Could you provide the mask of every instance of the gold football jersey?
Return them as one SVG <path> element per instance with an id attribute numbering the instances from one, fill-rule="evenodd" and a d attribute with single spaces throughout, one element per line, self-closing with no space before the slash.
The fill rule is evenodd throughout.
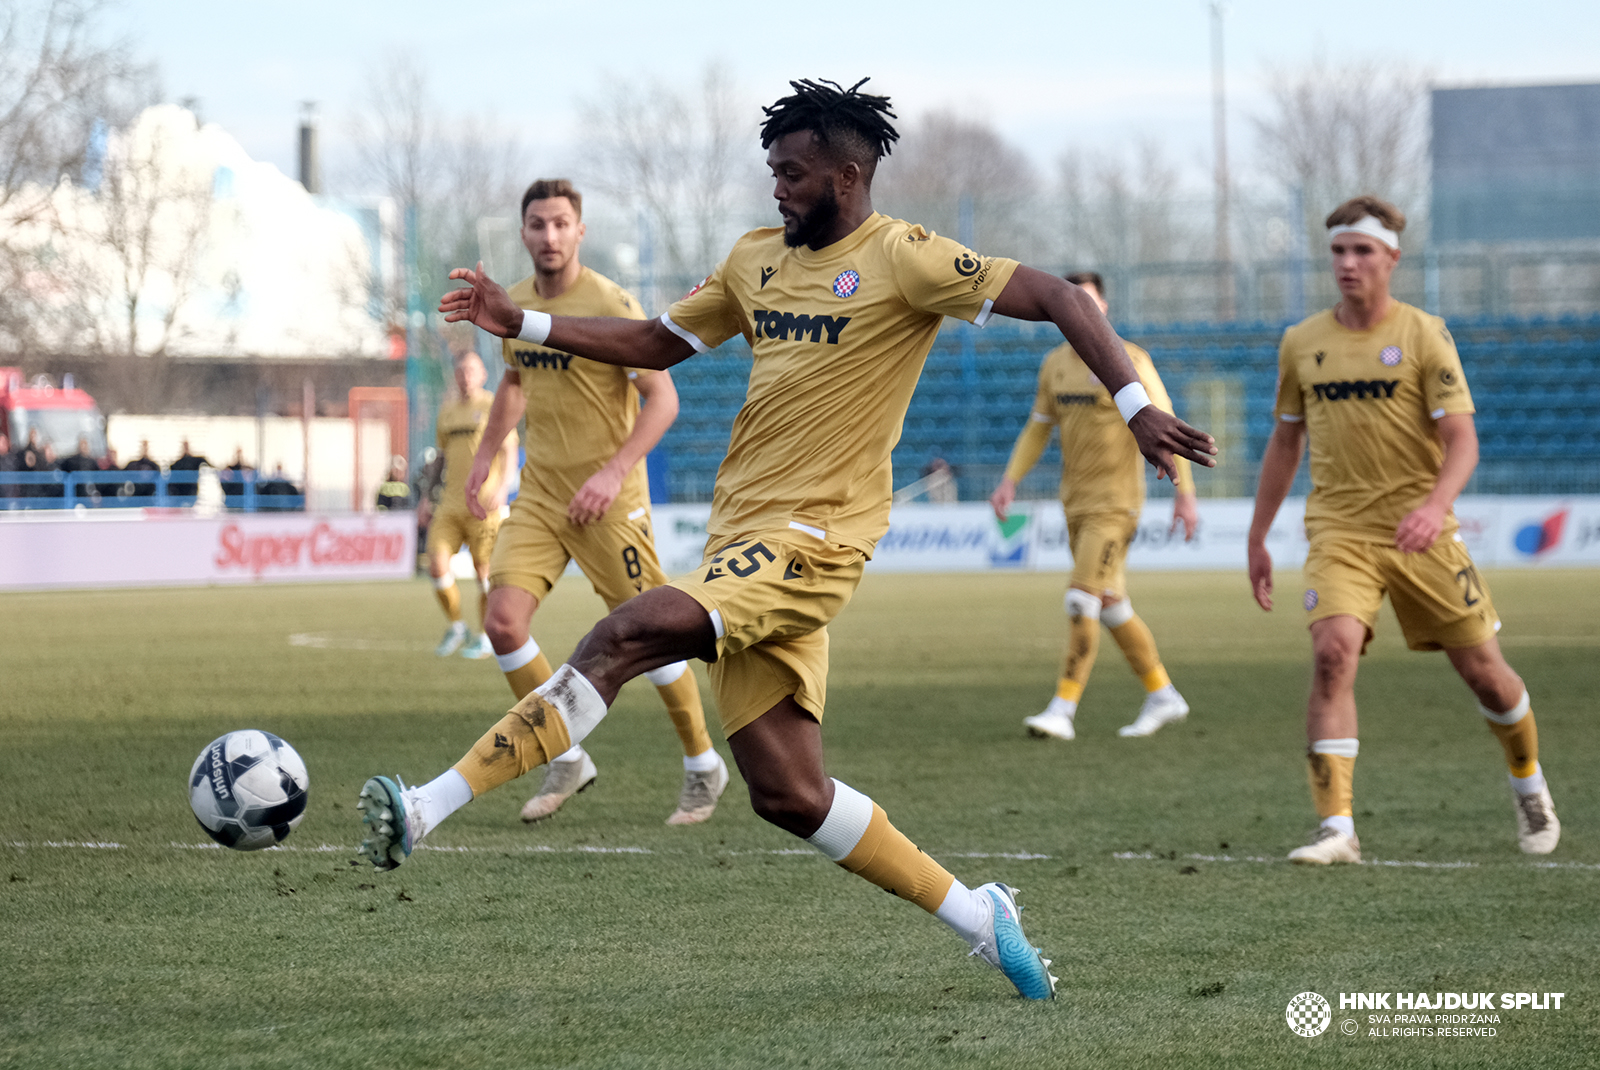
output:
<path id="1" fill-rule="evenodd" d="M 475 455 L 479 447 L 493 400 L 493 393 L 481 390 L 470 397 L 447 402 L 441 406 L 436 423 L 436 441 L 444 461 L 444 485 L 440 495 L 438 508 L 442 511 L 468 512 L 465 496 L 466 484 Z M 480 502 L 487 504 L 493 497 L 491 490 L 497 483 L 503 469 L 502 453 L 497 453 L 488 479 L 480 492 Z"/>
<path id="2" fill-rule="evenodd" d="M 1111 511 L 1138 514 L 1145 498 L 1145 461 L 1111 394 L 1069 344 L 1062 344 L 1048 353 L 1040 368 L 1037 394 L 1031 416 L 1033 421 L 1059 427 L 1062 459 L 1061 498 L 1068 517 Z M 1124 341 L 1125 350 L 1153 404 L 1169 414 L 1173 412 L 1172 402 L 1146 350 Z M 1176 457 L 1179 489 L 1192 492 L 1194 488 L 1189 461 Z"/>
<path id="3" fill-rule="evenodd" d="M 650 372 L 604 364 L 511 337 L 502 343 L 505 366 L 518 372 L 526 403 L 525 456 L 518 501 L 564 513 L 575 494 L 617 451 L 632 432 L 641 402 L 632 380 Z M 510 298 L 522 308 L 558 315 L 645 318 L 636 301 L 616 283 L 585 267 L 573 285 L 558 297 L 547 300 L 537 296 L 532 275 L 507 288 Z M 647 476 L 643 462 L 630 471 L 604 520 L 616 520 L 649 503 Z"/>
<path id="4" fill-rule="evenodd" d="M 1288 329 L 1281 341 L 1276 416 L 1281 420 L 1304 421 L 1309 438 L 1312 487 L 1305 514 L 1308 533 L 1341 532 L 1391 542 L 1401 520 L 1422 503 L 1435 485 L 1444 456 L 1434 421 L 1441 416 L 1475 412 L 1456 347 L 1442 319 L 1396 301 L 1384 319 L 1369 331 L 1354 331 L 1339 324 L 1330 310 L 1321 312 Z M 1445 537 L 1457 528 L 1453 512 L 1446 517 Z"/>
<path id="5" fill-rule="evenodd" d="M 671 308 L 662 321 L 702 352 L 740 333 L 751 343 L 753 359 L 746 400 L 734 422 L 728 453 L 718 472 L 708 533 L 723 536 L 781 529 L 794 522 L 825 530 L 829 541 L 870 552 L 887 528 L 892 490 L 891 451 L 899 439 L 905 413 L 927 355 L 947 314 L 983 325 L 1017 265 L 1015 261 L 980 256 L 923 228 L 874 213 L 847 237 L 821 250 L 786 246 L 781 227 L 746 233 L 708 280 Z"/>

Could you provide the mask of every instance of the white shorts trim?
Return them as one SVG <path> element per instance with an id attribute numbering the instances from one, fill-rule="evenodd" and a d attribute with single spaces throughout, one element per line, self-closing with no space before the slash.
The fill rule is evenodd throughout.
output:
<path id="1" fill-rule="evenodd" d="M 810 535 L 819 540 L 825 541 L 827 534 L 825 530 L 796 521 L 791 521 L 788 526 L 792 529 L 798 530 Z"/>
<path id="2" fill-rule="evenodd" d="M 627 520 L 634 520 L 644 515 L 648 512 L 648 507 L 639 507 L 627 514 Z"/>

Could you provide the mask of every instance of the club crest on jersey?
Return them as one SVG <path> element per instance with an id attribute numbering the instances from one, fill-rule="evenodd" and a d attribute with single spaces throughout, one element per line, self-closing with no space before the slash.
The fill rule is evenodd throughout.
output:
<path id="1" fill-rule="evenodd" d="M 856 291 L 860 283 L 860 275 L 854 270 L 846 270 L 838 275 L 833 282 L 832 288 L 835 295 L 840 298 L 848 298 Z"/>
<path id="2" fill-rule="evenodd" d="M 1305 611 L 1309 612 L 1315 609 L 1318 604 L 1319 600 L 1318 592 L 1314 589 L 1307 589 L 1304 596 L 1303 603 Z"/>
<path id="3" fill-rule="evenodd" d="M 1394 367 L 1401 363 L 1402 359 L 1402 352 L 1400 348 L 1396 346 L 1387 346 L 1380 353 L 1379 359 L 1382 364 L 1388 367 Z"/>

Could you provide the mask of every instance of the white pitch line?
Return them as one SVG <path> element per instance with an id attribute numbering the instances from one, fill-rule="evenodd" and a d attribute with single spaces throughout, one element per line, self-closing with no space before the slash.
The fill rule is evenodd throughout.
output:
<path id="1" fill-rule="evenodd" d="M 1285 857 L 1213 855 L 1193 853 L 1175 857 L 1147 852 L 1113 852 L 1113 858 L 1123 861 L 1201 861 L 1219 863 L 1245 863 L 1286 864 L 1290 861 Z M 1369 859 L 1357 864 L 1383 867 L 1437 869 L 1467 869 L 1484 867 L 1484 863 L 1465 861 L 1434 861 Z M 1600 870 L 1600 863 L 1562 862 L 1527 862 L 1523 863 L 1488 863 L 1492 866 L 1504 865 L 1521 868 L 1588 870 Z"/>
<path id="2" fill-rule="evenodd" d="M 640 846 L 609 847 L 589 845 L 559 847 L 543 844 L 503 847 L 420 844 L 415 850 L 447 854 L 581 854 L 653 856 L 684 856 L 695 853 L 737 856 L 804 857 L 822 858 L 820 853 L 810 848 L 763 849 L 704 852 L 653 849 Z M 1600 871 L 1600 863 L 1554 861 L 1491 863 L 1464 861 L 1438 861 L 1370 859 L 1359 864 L 1370 866 L 1450 870 L 1494 867 L 1529 868 L 1551 870 Z M 1172 856 L 1150 852 L 1113 851 L 1111 858 L 1120 861 L 1196 861 L 1214 863 L 1288 864 L 1287 857 L 1217 855 L 1197 853 Z M 21 850 L 40 848 L 91 850 L 138 849 L 139 845 L 129 845 L 111 841 L 48 841 L 5 841 L 0 845 Z M 1025 852 L 934 852 L 941 857 L 969 859 L 999 859 L 1019 861 L 1051 860 L 1055 855 Z M 353 846 L 322 844 L 314 846 L 279 844 L 263 850 L 296 853 L 332 853 L 356 856 L 359 850 Z M 218 842 L 169 842 L 165 847 L 178 850 L 224 850 Z"/>

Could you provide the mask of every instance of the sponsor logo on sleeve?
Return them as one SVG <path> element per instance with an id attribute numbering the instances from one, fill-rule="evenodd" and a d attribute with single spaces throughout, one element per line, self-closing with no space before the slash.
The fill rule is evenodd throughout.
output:
<path id="1" fill-rule="evenodd" d="M 970 251 L 964 251 L 954 260 L 954 267 L 956 272 L 963 277 L 970 277 L 977 274 L 983 265 L 982 260 Z"/>

